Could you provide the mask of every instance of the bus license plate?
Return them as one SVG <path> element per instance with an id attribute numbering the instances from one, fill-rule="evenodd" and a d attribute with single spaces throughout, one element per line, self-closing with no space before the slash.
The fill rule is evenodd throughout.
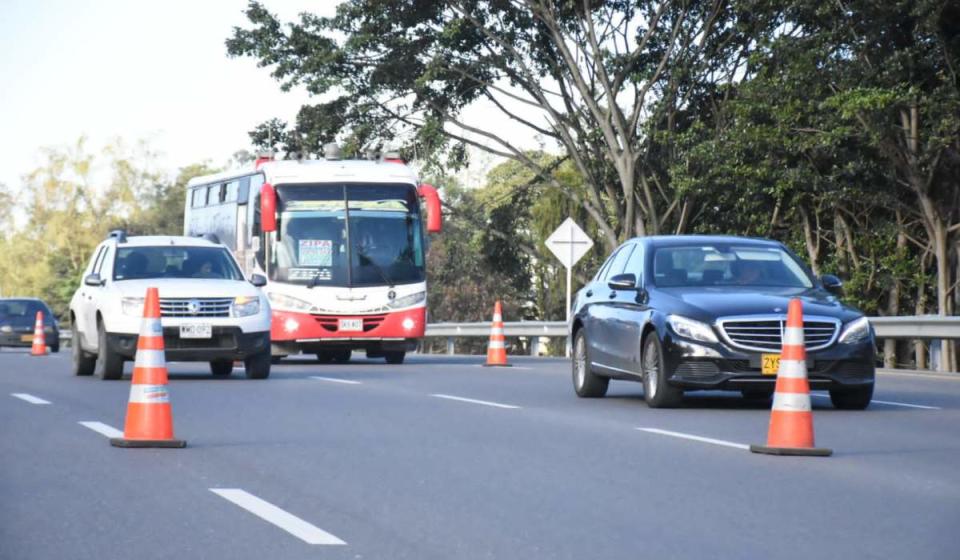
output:
<path id="1" fill-rule="evenodd" d="M 208 339 L 212 337 L 212 326 L 209 324 L 188 324 L 180 326 L 180 338 L 187 339 Z"/>
<path id="2" fill-rule="evenodd" d="M 363 326 L 362 323 L 362 319 L 340 319 L 339 324 L 338 331 L 350 331 L 357 332 L 362 331 Z"/>
<path id="3" fill-rule="evenodd" d="M 761 371 L 763 375 L 777 375 L 779 368 L 780 358 L 780 354 L 763 354 L 761 358 Z"/>

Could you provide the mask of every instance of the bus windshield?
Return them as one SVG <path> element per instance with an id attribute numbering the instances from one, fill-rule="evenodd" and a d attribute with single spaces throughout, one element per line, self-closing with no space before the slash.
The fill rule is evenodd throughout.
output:
<path id="1" fill-rule="evenodd" d="M 424 281 L 424 254 L 418 198 L 414 186 L 407 184 L 351 184 L 278 185 L 279 234 L 271 260 L 271 276 L 274 280 L 312 286 L 350 286 L 355 287 L 412 283 Z"/>

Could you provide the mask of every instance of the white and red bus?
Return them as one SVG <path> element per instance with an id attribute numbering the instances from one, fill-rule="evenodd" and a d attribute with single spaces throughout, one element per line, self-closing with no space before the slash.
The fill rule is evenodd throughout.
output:
<path id="1" fill-rule="evenodd" d="M 273 309 L 271 336 L 274 359 L 302 352 L 316 354 L 320 361 L 348 361 L 353 350 L 365 350 L 368 357 L 384 357 L 388 363 L 399 363 L 424 335 L 426 316 L 426 233 L 441 231 L 440 197 L 432 186 L 420 183 L 415 173 L 400 160 L 344 160 L 331 158 L 306 161 L 258 159 L 252 169 L 194 178 L 188 183 L 184 222 L 185 235 L 213 234 L 233 251 L 247 275 L 260 274 L 269 278 L 264 288 Z"/>

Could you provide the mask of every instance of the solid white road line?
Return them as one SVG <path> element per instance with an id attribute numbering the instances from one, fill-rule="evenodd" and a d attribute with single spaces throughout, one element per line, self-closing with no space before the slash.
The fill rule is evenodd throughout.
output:
<path id="1" fill-rule="evenodd" d="M 871 403 L 886 405 L 920 409 L 929 410 L 941 410 L 941 408 L 939 407 L 923 405 L 885 401 L 873 399 Z M 825 398 L 829 398 L 829 395 L 817 394 L 811 394 L 812 397 Z"/>
<path id="2" fill-rule="evenodd" d="M 309 378 L 317 380 L 346 384 L 361 384 L 361 382 L 353 380 L 334 378 L 319 376 L 309 376 Z"/>
<path id="3" fill-rule="evenodd" d="M 443 394 L 431 394 L 430 396 L 438 398 L 470 403 L 493 407 L 507 409 L 518 409 L 522 407 L 512 405 L 504 404 L 493 402 L 473 399 Z"/>
<path id="4" fill-rule="evenodd" d="M 293 535 L 309 544 L 332 545 L 346 545 L 346 542 L 294 515 L 241 489 L 217 488 L 208 489 L 214 493 Z"/>
<path id="5" fill-rule="evenodd" d="M 11 393 L 11 396 L 25 401 L 32 404 L 42 405 L 46 405 L 51 404 L 50 401 L 45 400 L 35 396 L 25 393 Z"/>
<path id="6" fill-rule="evenodd" d="M 78 423 L 109 438 L 123 438 L 123 432 L 103 423 L 96 421 L 80 421 Z"/>
<path id="7" fill-rule="evenodd" d="M 652 428 L 647 428 L 639 427 L 638 430 L 663 435 L 685 439 L 740 449 L 745 450 L 749 450 L 749 445 L 722 440 L 682 433 Z"/>

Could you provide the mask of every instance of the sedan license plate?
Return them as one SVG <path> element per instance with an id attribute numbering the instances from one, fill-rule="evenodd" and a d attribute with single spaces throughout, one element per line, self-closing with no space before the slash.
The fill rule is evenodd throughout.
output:
<path id="1" fill-rule="evenodd" d="M 362 331 L 363 328 L 362 319 L 340 319 L 338 329 L 340 331 L 350 331 L 357 332 Z"/>
<path id="2" fill-rule="evenodd" d="M 780 354 L 763 354 L 761 357 L 761 371 L 763 375 L 777 375 L 779 368 L 780 358 Z"/>
<path id="3" fill-rule="evenodd" d="M 32 334 L 30 335 L 22 335 L 21 338 L 21 342 L 32 342 L 34 338 Z"/>
<path id="4" fill-rule="evenodd" d="M 209 324 L 187 324 L 180 326 L 180 338 L 187 339 L 208 339 L 212 337 L 212 326 Z"/>

